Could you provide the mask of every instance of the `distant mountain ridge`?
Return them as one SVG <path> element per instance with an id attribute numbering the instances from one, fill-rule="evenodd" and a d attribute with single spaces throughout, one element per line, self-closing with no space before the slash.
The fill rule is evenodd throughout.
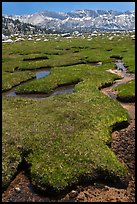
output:
<path id="1" fill-rule="evenodd" d="M 124 31 L 135 30 L 135 11 L 129 11 L 129 10 L 124 12 L 120 11 L 108 10 L 90 10 L 86 9 L 84 10 L 79 10 L 71 11 L 66 13 L 64 12 L 51 12 L 46 10 L 32 14 L 26 15 L 3 15 L 5 18 L 15 20 L 13 21 L 18 20 L 22 23 L 30 24 L 34 26 L 38 26 L 39 28 L 47 30 L 51 30 L 59 32 L 69 32 L 76 31 L 87 32 L 96 30 L 101 31 L 122 30 Z"/>
<path id="2" fill-rule="evenodd" d="M 23 34 L 28 34 L 26 33 L 31 34 L 29 33 L 35 34 L 39 32 L 40 33 L 44 32 L 43 31 L 43 29 L 37 26 L 31 24 L 20 22 L 18 19 L 14 20 L 11 18 L 5 18 L 3 15 L 2 17 L 2 34 L 6 36 L 9 36 L 16 33 Z"/>

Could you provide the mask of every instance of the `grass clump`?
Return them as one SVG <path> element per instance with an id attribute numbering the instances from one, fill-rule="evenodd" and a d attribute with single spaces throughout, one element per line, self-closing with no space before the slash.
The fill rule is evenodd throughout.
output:
<path id="1" fill-rule="evenodd" d="M 20 84 L 23 82 L 27 81 L 36 77 L 35 74 L 35 73 L 27 71 L 23 71 L 25 72 L 18 72 L 12 73 L 2 72 L 2 91 L 6 91 L 11 89 L 11 88 Z"/>
<path id="2" fill-rule="evenodd" d="M 117 91 L 117 98 L 122 101 L 129 102 L 135 102 L 135 80 L 132 80 L 130 81 L 126 84 L 121 84 L 114 88 L 115 91 Z"/>

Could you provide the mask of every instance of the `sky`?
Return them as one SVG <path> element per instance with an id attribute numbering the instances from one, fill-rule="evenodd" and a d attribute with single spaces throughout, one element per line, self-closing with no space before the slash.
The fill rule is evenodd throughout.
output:
<path id="1" fill-rule="evenodd" d="M 131 10 L 135 10 L 135 2 L 2 2 L 2 14 L 9 14 L 7 15 L 14 14 L 20 15 L 25 14 L 30 14 L 45 10 L 57 12 L 67 12 L 71 11 L 84 9 L 99 10 L 113 10 L 122 11 Z"/>

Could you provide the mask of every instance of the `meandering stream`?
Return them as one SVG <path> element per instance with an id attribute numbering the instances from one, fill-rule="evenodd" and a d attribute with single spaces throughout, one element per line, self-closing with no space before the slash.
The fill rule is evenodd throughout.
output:
<path id="1" fill-rule="evenodd" d="M 123 77 L 123 78 L 119 80 L 115 80 L 114 82 L 111 86 L 104 88 L 101 89 L 101 92 L 107 95 L 115 100 L 117 99 L 117 96 L 116 91 L 113 90 L 113 88 L 121 84 L 125 84 L 134 79 L 135 79 L 135 75 L 133 74 L 127 73 L 126 70 L 122 71 L 118 70 L 114 70 L 110 69 L 109 70 L 105 70 L 111 73 L 116 74 L 122 77 Z M 134 122 L 135 116 L 135 104 L 133 103 L 129 103 L 131 104 L 122 102 L 119 101 L 119 102 L 122 106 L 124 108 L 128 110 L 130 117 Z"/>

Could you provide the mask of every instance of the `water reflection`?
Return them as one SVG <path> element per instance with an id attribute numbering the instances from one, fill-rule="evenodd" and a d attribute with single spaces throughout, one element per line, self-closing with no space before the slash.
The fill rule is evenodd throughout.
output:
<path id="1" fill-rule="evenodd" d="M 5 96 L 17 96 L 15 91 L 11 91 Z"/>
<path id="2" fill-rule="evenodd" d="M 126 67 L 125 69 L 124 64 L 125 63 L 121 62 L 121 60 L 117 60 L 117 62 L 115 62 L 115 65 L 117 69 L 122 71 L 126 71 Z"/>
<path id="3" fill-rule="evenodd" d="M 48 75 L 49 75 L 50 71 L 48 70 L 44 70 L 46 71 L 40 71 L 36 72 L 36 79 L 39 79 L 44 77 Z"/>
<path id="4" fill-rule="evenodd" d="M 62 85 L 61 87 L 57 87 L 52 93 L 47 94 L 45 93 L 46 94 L 43 93 L 39 94 L 41 93 L 29 94 L 25 93 L 27 94 L 16 94 L 15 90 L 13 89 L 7 92 L 9 93 L 6 93 L 6 96 L 10 97 L 14 97 L 16 96 L 30 98 L 34 99 L 38 99 L 47 98 L 47 97 L 56 95 L 61 94 L 68 94 L 73 92 L 74 90 L 75 84 L 73 85 Z M 4 93 L 3 95 L 5 95 Z"/>
<path id="5" fill-rule="evenodd" d="M 68 85 L 60 87 L 59 87 L 55 89 L 55 91 L 50 95 L 53 96 L 59 94 L 72 93 L 74 90 L 75 85 Z"/>

